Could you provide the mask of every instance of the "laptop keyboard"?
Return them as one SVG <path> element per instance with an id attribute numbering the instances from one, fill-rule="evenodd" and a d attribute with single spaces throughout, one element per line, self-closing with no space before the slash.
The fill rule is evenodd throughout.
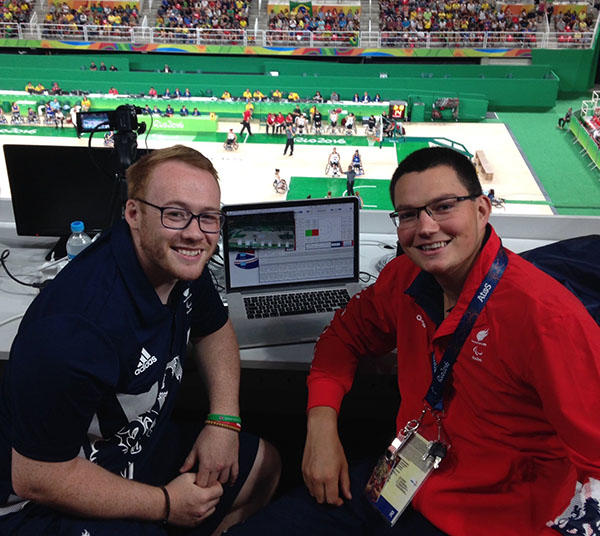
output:
<path id="1" fill-rule="evenodd" d="M 347 289 L 338 289 L 315 291 L 309 292 L 277 294 L 244 298 L 244 302 L 247 318 L 261 318 L 285 316 L 333 311 L 345 307 L 350 298 Z"/>

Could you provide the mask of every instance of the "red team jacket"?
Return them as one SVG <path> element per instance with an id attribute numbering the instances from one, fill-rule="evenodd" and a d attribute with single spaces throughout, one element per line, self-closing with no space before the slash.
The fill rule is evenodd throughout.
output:
<path id="1" fill-rule="evenodd" d="M 582 501 L 590 494 L 590 477 L 600 480 L 600 329 L 578 300 L 560 284 L 512 252 L 508 252 L 509 261 L 504 275 L 478 318 L 454 365 L 450 388 L 445 400 L 443 426 L 452 446 L 440 468 L 430 476 L 413 500 L 413 506 L 444 532 L 456 536 L 487 534 L 493 536 L 558 534 L 548 526 L 564 513 L 576 492 L 577 481 L 587 484 L 578 492 Z M 381 273 L 376 283 L 353 298 L 344 312 L 338 313 L 317 344 L 309 380 L 309 408 L 324 405 L 339 409 L 343 397 L 350 388 L 359 356 L 381 355 L 397 347 L 398 383 L 401 401 L 396 424 L 398 429 L 420 415 L 432 375 L 431 352 L 438 362 L 473 295 L 486 274 L 501 244 L 493 229 L 470 273 L 459 299 L 449 316 L 442 321 L 441 287 L 406 256 L 391 261 Z M 429 413 L 419 432 L 428 439 L 437 438 L 437 429 Z M 600 500 L 597 488 L 591 495 Z"/>

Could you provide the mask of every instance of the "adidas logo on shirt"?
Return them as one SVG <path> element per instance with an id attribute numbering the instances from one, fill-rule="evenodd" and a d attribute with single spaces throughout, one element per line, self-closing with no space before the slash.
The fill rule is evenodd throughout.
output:
<path id="1" fill-rule="evenodd" d="M 139 362 L 134 373 L 136 376 L 139 375 L 149 368 L 152 365 L 157 362 L 157 357 L 153 356 L 144 348 L 142 349 Z"/>

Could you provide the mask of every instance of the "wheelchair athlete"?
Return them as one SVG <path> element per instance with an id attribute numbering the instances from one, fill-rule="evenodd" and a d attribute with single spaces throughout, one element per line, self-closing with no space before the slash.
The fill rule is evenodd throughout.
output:
<path id="1" fill-rule="evenodd" d="M 335 147 L 334 147 L 328 158 L 328 162 L 326 166 L 325 172 L 326 176 L 331 171 L 333 177 L 337 177 L 341 176 L 340 156 Z"/>
<path id="2" fill-rule="evenodd" d="M 352 157 L 352 167 L 356 175 L 364 175 L 364 169 L 362 164 L 362 160 L 358 150 L 355 150 L 355 152 Z"/>
<path id="3" fill-rule="evenodd" d="M 225 139 L 224 145 L 223 145 L 226 151 L 235 151 L 237 150 L 239 146 L 237 140 L 237 136 L 233 131 L 233 129 L 229 129 L 226 140 Z"/>
<path id="4" fill-rule="evenodd" d="M 275 174 L 273 183 L 273 187 L 276 193 L 283 194 L 287 192 L 289 188 L 286 180 L 280 176 L 280 170 L 275 168 Z"/>

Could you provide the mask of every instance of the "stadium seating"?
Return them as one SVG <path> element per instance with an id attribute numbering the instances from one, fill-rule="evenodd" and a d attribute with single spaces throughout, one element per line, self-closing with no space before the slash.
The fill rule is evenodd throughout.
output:
<path id="1" fill-rule="evenodd" d="M 432 32 L 438 33 L 435 38 L 438 46 L 453 46 L 457 44 L 476 46 L 486 37 L 490 41 L 489 32 L 505 32 L 490 39 L 497 42 L 511 41 L 517 39 L 524 41 L 535 41 L 537 29 L 537 16 L 532 4 L 517 14 L 514 6 L 506 5 L 497 5 L 494 0 L 483 0 L 453 1 L 433 0 L 429 2 L 418 2 L 414 0 L 381 0 L 379 4 L 380 10 L 379 24 L 387 46 L 414 47 L 424 46 L 427 41 L 426 34 Z M 447 35 L 439 34 L 447 31 Z"/>
<path id="2" fill-rule="evenodd" d="M 245 29 L 248 24 L 248 15 L 250 3 L 243 0 L 221 0 L 217 3 L 213 0 L 198 0 L 191 5 L 184 1 L 174 0 L 162 0 L 157 12 L 156 28 L 195 28 L 211 30 L 228 29 Z"/>
<path id="3" fill-rule="evenodd" d="M 279 5 L 270 5 L 268 9 L 269 15 L 268 31 L 267 36 L 273 43 L 283 39 L 299 38 L 310 33 L 317 36 L 321 40 L 337 41 L 351 44 L 356 35 L 354 32 L 360 30 L 360 6 L 341 5 L 337 8 L 333 6 L 314 6 L 310 11 L 305 7 L 300 7 L 296 10 L 290 12 L 287 7 Z"/>
<path id="4" fill-rule="evenodd" d="M 19 23 L 25 23 L 29 21 L 32 15 L 34 8 L 34 2 L 26 0 L 9 0 L 2 3 L 0 9 L 0 22 L 12 23 L 10 22 Z"/>
<path id="5" fill-rule="evenodd" d="M 554 49 L 589 48 L 592 44 L 598 5 L 570 2 L 548 3 L 544 0 L 534 3 L 498 3 L 494 0 L 381 0 L 373 6 L 373 15 L 365 17 L 357 0 L 335 0 L 331 6 L 311 3 L 297 6 L 276 0 L 266 6 L 269 20 L 263 22 L 261 8 L 249 21 L 250 2 L 246 0 L 158 0 L 158 8 L 150 3 L 144 4 L 146 11 L 140 14 L 141 5 L 135 0 L 124 0 L 122 5 L 95 3 L 82 0 L 66 0 L 33 9 L 32 0 L 5 0 L 0 25 L 0 38 L 39 39 L 92 42 L 109 41 L 140 44 L 167 43 L 197 45 L 234 45 L 268 47 L 316 48 L 321 47 L 399 48 Z"/>
<path id="6" fill-rule="evenodd" d="M 51 3 L 44 17 L 44 23 L 52 25 L 56 24 L 63 25 L 67 28 L 72 27 L 77 27 L 83 25 L 93 25 L 106 27 L 123 26 L 136 26 L 139 24 L 138 15 L 138 9 L 135 4 L 130 5 L 126 4 L 122 5 L 104 4 L 100 2 L 82 5 L 72 0 L 59 3 Z"/>

